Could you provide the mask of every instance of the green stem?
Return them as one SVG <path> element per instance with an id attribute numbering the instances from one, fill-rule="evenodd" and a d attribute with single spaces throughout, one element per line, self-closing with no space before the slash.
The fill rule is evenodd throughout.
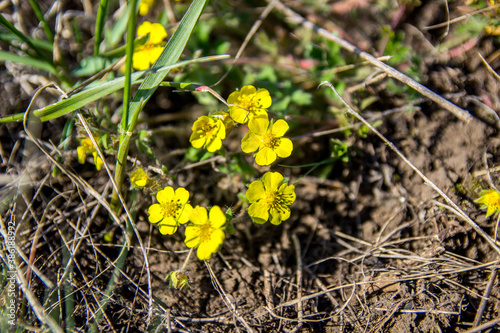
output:
<path id="1" fill-rule="evenodd" d="M 133 59 L 136 24 L 136 11 L 132 9 L 128 26 L 127 36 L 126 53 L 125 76 L 122 118 L 120 127 L 121 131 L 120 136 L 120 142 L 114 179 L 117 185 L 118 191 L 121 191 L 125 174 L 126 160 L 130 143 L 132 132 L 135 127 L 135 123 L 129 126 L 129 112 L 131 96 L 131 78 Z M 117 211 L 119 206 L 119 199 L 118 194 L 114 190 L 111 200 L 111 207 Z M 133 8 L 136 8 L 137 4 L 137 0 L 132 0 L 129 5 Z"/>
<path id="2" fill-rule="evenodd" d="M 49 41 L 52 43 L 54 42 L 54 37 L 52 32 L 50 28 L 45 20 L 43 13 L 42 13 L 40 8 L 38 5 L 37 1 L 33 0 L 29 0 L 31 6 L 37 18 L 40 22 L 45 33 Z"/>
<path id="3" fill-rule="evenodd" d="M 126 131 L 129 121 L 128 117 L 131 97 L 131 86 L 132 88 L 131 79 L 132 67 L 133 63 L 134 47 L 136 24 L 136 11 L 131 11 L 131 15 L 129 21 L 127 35 L 126 53 L 125 74 L 124 93 L 123 100 L 123 104 L 122 119 L 121 124 L 122 136 L 124 135 L 123 131 Z M 136 8 L 137 0 L 131 0 L 130 4 L 132 8 Z"/>
<path id="4" fill-rule="evenodd" d="M 104 25 L 108 3 L 108 0 L 100 0 L 97 14 L 95 30 L 94 56 L 98 56 L 99 55 L 99 51 L 100 45 L 103 39 L 102 37 L 102 33 Z M 32 1 L 34 0 L 29 0 Z"/>

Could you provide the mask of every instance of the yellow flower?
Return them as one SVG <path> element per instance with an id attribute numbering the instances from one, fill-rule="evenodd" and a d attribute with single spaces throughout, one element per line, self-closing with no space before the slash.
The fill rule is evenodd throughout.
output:
<path id="1" fill-rule="evenodd" d="M 87 154 L 92 154 L 94 158 L 94 163 L 96 167 L 97 171 L 99 171 L 102 169 L 103 163 L 102 159 L 99 156 L 90 138 L 85 138 L 80 140 L 81 144 L 78 148 L 77 146 L 77 152 L 78 160 L 80 164 L 84 164 L 86 159 Z M 98 138 L 95 139 L 98 141 Z"/>
<path id="2" fill-rule="evenodd" d="M 148 184 L 149 180 L 149 177 L 145 171 L 141 168 L 137 168 L 130 176 L 131 183 L 134 188 L 140 188 L 144 187 Z"/>
<path id="3" fill-rule="evenodd" d="M 215 119 L 219 119 L 222 121 L 225 126 L 225 133 L 227 137 L 229 134 L 232 130 L 234 126 L 234 122 L 232 118 L 230 116 L 228 112 L 222 111 L 218 111 L 211 113 L 210 116 Z"/>
<path id="4" fill-rule="evenodd" d="M 192 133 L 190 137 L 190 142 L 194 148 L 199 148 L 204 147 L 210 152 L 214 152 L 220 149 L 222 145 L 222 141 L 226 135 L 225 127 L 221 119 L 214 119 L 207 116 L 202 116 L 195 121 L 192 127 Z"/>
<path id="5" fill-rule="evenodd" d="M 158 23 L 151 23 L 146 21 L 138 27 L 137 34 L 140 37 L 149 34 L 149 40 L 144 44 L 137 47 L 133 55 L 133 67 L 138 70 L 147 70 L 159 57 L 163 50 L 163 40 L 167 37 L 167 33 L 164 27 Z"/>
<path id="6" fill-rule="evenodd" d="M 270 96 L 269 91 L 263 88 L 256 90 L 256 88 L 250 85 L 242 87 L 240 91 L 236 91 L 230 94 L 227 100 L 228 104 L 233 104 L 238 106 L 230 106 L 230 115 L 233 120 L 238 123 L 246 123 L 250 121 L 255 117 L 268 117 L 266 109 L 270 107 L 272 103 L 272 100 Z"/>
<path id="7" fill-rule="evenodd" d="M 484 192 L 483 190 L 481 197 L 474 201 L 477 203 L 481 203 L 481 208 L 487 208 L 486 217 L 500 213 L 500 193 L 496 190 L 485 190 Z"/>
<path id="8" fill-rule="evenodd" d="M 279 225 L 282 221 L 287 220 L 290 216 L 291 212 L 289 206 L 296 200 L 295 186 L 283 182 L 284 180 L 283 176 L 277 172 L 268 172 L 263 175 L 262 180 L 258 180 L 251 183 L 246 193 L 247 198 L 251 204 L 248 211 L 249 215 L 255 223 L 262 224 L 269 220 L 273 225 Z"/>
<path id="9" fill-rule="evenodd" d="M 185 236 L 186 236 L 185 243 L 188 248 L 197 248 L 197 255 L 200 260 L 209 260 L 212 254 L 216 253 L 221 246 L 225 238 L 224 228 L 226 221 L 226 217 L 219 206 L 213 206 L 207 216 L 207 209 L 203 207 L 197 206 L 193 211 L 190 219 L 191 223 L 186 227 Z"/>
<path id="10" fill-rule="evenodd" d="M 149 10 L 154 4 L 155 0 L 141 0 L 139 4 L 139 14 L 142 16 L 147 15 L 149 11 Z"/>
<path id="11" fill-rule="evenodd" d="M 287 132 L 289 127 L 286 121 L 280 119 L 273 123 L 272 121 L 270 124 L 268 119 L 259 117 L 250 122 L 248 125 L 250 131 L 245 135 L 241 142 L 241 149 L 246 153 L 257 151 L 255 158 L 256 163 L 263 166 L 268 165 L 275 161 L 277 156 L 283 158 L 290 156 L 293 149 L 293 145 L 290 139 L 281 137 Z"/>
<path id="12" fill-rule="evenodd" d="M 166 235 L 171 235 L 175 233 L 179 225 L 187 223 L 193 210 L 192 206 L 187 203 L 189 199 L 189 192 L 183 188 L 178 188 L 175 190 L 169 186 L 158 192 L 156 196 L 158 203 L 150 206 L 148 210 L 149 220 L 152 223 L 158 223 L 160 233 Z"/>

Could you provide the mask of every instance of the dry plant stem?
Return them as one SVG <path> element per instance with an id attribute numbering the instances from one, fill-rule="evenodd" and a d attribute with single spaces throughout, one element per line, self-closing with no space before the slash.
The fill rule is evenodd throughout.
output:
<path id="1" fill-rule="evenodd" d="M 492 320 L 481 325 L 471 329 L 465 332 L 466 333 L 479 333 L 484 331 L 496 325 L 499 325 L 500 323 L 500 318 L 495 318 L 497 319 Z"/>
<path id="2" fill-rule="evenodd" d="M 301 249 L 300 242 L 296 234 L 292 233 L 292 238 L 295 249 L 297 265 L 296 271 L 297 289 L 297 300 L 300 300 L 297 304 L 298 320 L 298 324 L 296 328 L 291 332 L 297 332 L 302 327 L 303 323 L 303 313 L 302 302 L 300 301 L 302 297 L 302 272 L 303 270 Z"/>
<path id="3" fill-rule="evenodd" d="M 65 174 L 76 184 L 78 184 L 94 197 L 106 208 L 113 220 L 123 229 L 120 220 L 116 214 L 111 208 L 108 202 L 84 180 L 80 177 L 71 173 L 67 170 L 53 157 L 47 152 L 39 142 L 31 133 L 27 125 L 27 121 L 32 103 L 43 90 L 49 87 L 55 88 L 61 91 L 59 87 L 53 84 L 48 84 L 39 89 L 32 98 L 23 117 L 23 126 L 25 131 L 28 136 L 43 153 Z M 130 219 L 130 223 L 135 231 L 140 245 L 143 250 L 143 253 L 145 257 L 145 263 L 147 266 L 149 306 L 149 318 L 151 318 L 152 312 L 152 297 L 150 273 L 146 255 L 141 239 L 135 226 Z M 128 232 L 124 231 L 125 243 L 129 246 L 131 242 Z M 106 164 L 102 153 L 98 148 L 98 152 L 106 167 L 109 175 L 110 174 L 109 169 Z M 91 134 L 90 137 L 95 147 L 99 147 Z M 123 204 L 123 198 L 120 197 Z"/>
<path id="4" fill-rule="evenodd" d="M 477 327 L 481 322 L 482 316 L 486 307 L 487 302 L 489 298 L 496 279 L 498 270 L 497 269 L 493 269 L 486 289 L 484 293 L 484 295 L 481 299 L 480 305 L 476 314 L 476 316 L 473 323 L 473 327 Z"/>
<path id="5" fill-rule="evenodd" d="M 459 216 L 467 222 L 479 235 L 485 239 L 498 254 L 500 257 L 500 249 L 492 238 L 487 234 L 456 204 L 438 187 L 426 176 L 409 160 L 397 148 L 393 143 L 388 140 L 377 130 L 359 114 L 348 104 L 345 101 L 335 89 L 331 83 L 326 81 L 321 83 L 321 85 L 326 85 L 332 89 L 338 97 L 346 106 L 349 114 L 350 114 L 362 122 L 372 131 L 385 143 L 407 164 L 421 177 L 424 182 L 432 188 L 457 212 Z"/>
<path id="6" fill-rule="evenodd" d="M 348 51 L 356 54 L 363 59 L 369 62 L 374 66 L 378 67 L 390 76 L 413 88 L 421 94 L 432 100 L 445 109 L 451 112 L 458 118 L 467 123 L 473 118 L 466 110 L 460 108 L 409 77 L 396 70 L 390 66 L 382 62 L 375 57 L 366 52 L 363 51 L 341 38 L 318 26 L 307 20 L 277 0 L 272 1 L 276 1 L 275 8 L 286 15 L 290 17 L 291 21 L 298 23 L 314 31 L 323 37 L 336 43 Z"/>
<path id="7" fill-rule="evenodd" d="M 34 312 L 36 316 L 39 320 L 50 328 L 51 332 L 60 333 L 64 332 L 62 329 L 49 314 L 45 311 L 43 307 L 39 302 L 37 298 L 33 293 L 29 287 L 28 284 L 24 278 L 24 273 L 16 262 L 16 273 L 17 281 L 22 291 L 24 296 L 27 300 Z"/>
<path id="8" fill-rule="evenodd" d="M 438 275 L 433 273 L 431 274 L 423 273 L 425 274 L 416 274 L 408 277 L 397 279 L 379 280 L 358 282 L 356 283 L 351 283 L 339 286 L 331 287 L 327 289 L 320 292 L 316 292 L 302 297 L 301 301 L 306 301 L 326 294 L 327 293 L 348 288 L 354 288 L 357 286 L 367 285 L 377 283 L 399 283 L 407 281 L 413 281 L 419 279 L 425 279 L 432 278 L 437 276 L 441 277 L 445 275 L 459 274 L 475 270 L 484 269 L 492 266 L 497 268 L 498 260 L 475 266 L 462 269 L 456 269 L 442 272 Z M 299 301 L 296 299 L 281 304 L 272 309 L 273 310 L 294 305 Z M 340 260 L 343 258 L 337 258 Z"/>
<path id="9" fill-rule="evenodd" d="M 440 28 L 456 23 L 469 18 L 473 16 L 474 15 L 482 13 L 488 11 L 493 10 L 496 8 L 500 7 L 500 4 L 498 4 L 493 6 L 481 9 L 453 19 L 445 22 L 430 26 L 425 27 L 421 28 L 424 30 L 428 30 Z"/>
<path id="10" fill-rule="evenodd" d="M 487 62 L 481 54 L 481 53 L 478 52 L 478 54 L 480 57 L 483 63 L 487 68 L 490 73 L 493 74 L 496 79 L 500 81 L 500 75 L 496 73 L 489 63 Z"/>
<path id="11" fill-rule="evenodd" d="M 210 274 L 212 283 L 220 295 L 228 309 L 230 310 L 233 315 L 245 328 L 249 332 L 255 332 L 244 319 L 240 315 L 237 311 L 235 306 L 229 298 L 225 292 L 222 286 L 219 282 L 208 261 L 206 259 L 204 262 Z M 237 326 L 235 322 L 235 326 L 237 330 Z"/>
<path id="12" fill-rule="evenodd" d="M 186 268 L 188 262 L 191 256 L 194 251 L 195 248 L 191 248 L 186 258 L 184 263 L 183 264 L 183 265 L 180 270 L 182 272 L 184 272 Z"/>

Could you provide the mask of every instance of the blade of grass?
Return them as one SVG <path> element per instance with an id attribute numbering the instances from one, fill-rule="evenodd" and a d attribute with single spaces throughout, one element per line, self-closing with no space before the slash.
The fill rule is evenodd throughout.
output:
<path id="1" fill-rule="evenodd" d="M 41 121 L 46 121 L 57 118 L 69 113 L 112 93 L 124 87 L 124 77 L 120 77 L 108 82 L 102 83 L 75 94 L 68 98 L 57 102 L 41 109 L 33 111 L 34 115 L 40 118 Z M 156 70 L 157 73 L 166 72 L 173 68 L 182 67 L 193 63 L 197 63 L 213 61 L 225 59 L 229 57 L 228 55 L 221 55 L 219 56 L 209 56 L 190 60 L 182 61 L 172 65 L 162 67 Z M 0 118 L 0 124 L 3 123 L 17 122 L 22 120 L 24 113 L 20 113 Z M 132 76 L 132 83 L 136 84 L 143 83 L 141 79 L 144 74 L 152 70 L 133 73 Z M 187 89 L 184 85 L 183 89 Z"/>
<path id="2" fill-rule="evenodd" d="M 121 127 L 122 131 L 126 130 L 128 122 L 129 110 L 131 95 L 131 77 L 133 60 L 134 50 L 135 49 L 134 45 L 136 26 L 136 18 L 137 12 L 136 10 L 132 10 L 130 15 L 127 33 L 126 48 L 125 76 L 124 92 L 123 97 L 123 110 L 122 114 Z M 128 3 L 132 8 L 136 8 L 137 4 L 137 0 L 132 0 Z"/>
<path id="3" fill-rule="evenodd" d="M 48 25 L 40 8 L 38 5 L 37 1 L 33 0 L 29 0 L 31 6 L 44 31 L 46 36 L 51 43 L 55 42 L 54 41 L 54 36 Z"/>
<path id="4" fill-rule="evenodd" d="M 11 23 L 0 13 L 0 24 L 2 25 L 14 34 L 21 40 L 25 43 L 34 51 L 44 60 L 55 68 L 55 67 L 51 61 L 47 58 L 45 54 L 42 53 L 40 49 L 33 44 L 29 38 L 22 33 L 22 32 L 15 28 L 13 24 Z"/>
<path id="5" fill-rule="evenodd" d="M 106 16 L 107 12 L 108 0 L 100 0 L 96 19 L 95 34 L 94 53 L 95 57 L 99 55 L 99 49 L 103 39 L 102 34 L 104 26 Z"/>
<path id="6" fill-rule="evenodd" d="M 0 41 L 1 41 L 9 45 L 17 48 L 20 50 L 22 49 L 16 45 L 12 45 L 12 41 L 21 41 L 21 38 L 20 38 L 16 35 L 12 33 L 3 31 L 0 31 Z M 44 40 L 36 39 L 35 39 L 31 37 L 27 37 L 33 45 L 34 45 L 41 50 L 48 51 L 46 52 L 52 53 L 53 51 L 53 45 L 49 42 Z"/>
<path id="7" fill-rule="evenodd" d="M 39 60 L 30 56 L 20 56 L 20 55 L 4 51 L 0 51 L 0 61 L 6 61 L 14 63 L 18 63 L 43 70 L 52 74 L 57 75 L 58 73 L 55 67 L 45 61 Z"/>
<path id="8" fill-rule="evenodd" d="M 153 94 L 168 73 L 168 70 L 160 72 L 154 72 L 148 75 L 140 86 L 137 92 L 134 96 L 130 104 L 129 112 L 126 116 L 128 120 L 126 131 L 122 131 L 120 141 L 116 164 L 115 179 L 119 190 L 121 190 L 125 173 L 126 159 L 133 131 L 137 122 L 138 115 L 145 104 Z M 153 70 L 173 64 L 178 60 L 185 47 L 194 27 L 200 16 L 206 4 L 206 0 L 194 0 L 183 17 L 177 29 L 166 45 L 161 55 L 153 66 Z M 117 207 L 119 203 L 118 194 L 113 191 L 112 202 L 112 206 Z"/>

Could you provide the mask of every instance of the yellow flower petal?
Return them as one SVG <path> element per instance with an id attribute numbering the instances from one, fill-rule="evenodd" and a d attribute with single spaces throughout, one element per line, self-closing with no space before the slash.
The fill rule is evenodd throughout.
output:
<path id="1" fill-rule="evenodd" d="M 271 100 L 270 94 L 268 90 L 263 88 L 261 88 L 256 91 L 256 99 L 258 100 L 258 104 L 260 108 L 262 108 L 266 109 L 270 107 L 272 103 L 272 98 Z"/>
<path id="2" fill-rule="evenodd" d="M 248 115 L 249 111 L 248 111 L 238 107 L 231 107 L 230 110 L 230 115 L 233 120 L 238 123 L 243 123 L 247 121 L 248 121 L 247 113 Z M 228 103 L 230 103 L 229 100 Z"/>
<path id="3" fill-rule="evenodd" d="M 197 256 L 199 260 L 209 260 L 212 254 L 210 243 L 202 242 L 199 246 L 197 250 Z"/>
<path id="4" fill-rule="evenodd" d="M 240 91 L 240 95 L 251 95 L 256 93 L 256 88 L 254 86 L 250 85 L 245 85 L 247 86 L 243 86 Z"/>
<path id="5" fill-rule="evenodd" d="M 249 201 L 249 202 L 253 203 L 258 201 L 266 196 L 266 193 L 263 182 L 259 180 L 258 180 L 251 183 L 246 193 L 246 196 Z"/>
<path id="6" fill-rule="evenodd" d="M 499 192 L 495 190 L 485 190 L 484 192 L 483 190 L 481 197 L 474 201 L 481 204 L 483 208 L 487 208 L 486 217 L 500 213 L 500 192 Z"/>
<path id="7" fill-rule="evenodd" d="M 201 225 L 206 224 L 207 220 L 208 220 L 208 216 L 206 208 L 200 206 L 196 206 L 192 212 L 190 217 L 190 221 L 196 225 Z"/>
<path id="8" fill-rule="evenodd" d="M 225 225 L 226 221 L 226 217 L 219 206 L 213 206 L 210 211 L 209 214 L 209 219 L 211 227 L 219 229 L 223 227 Z"/>
<path id="9" fill-rule="evenodd" d="M 255 162 L 259 165 L 264 166 L 269 165 L 275 161 L 277 157 L 277 155 L 272 149 L 267 147 L 263 147 L 262 149 L 258 151 L 255 157 Z"/>
<path id="10" fill-rule="evenodd" d="M 150 28 L 150 36 L 148 42 L 148 43 L 153 44 L 158 44 L 162 42 L 168 35 L 165 29 L 161 24 L 157 23 L 153 23 Z"/>
<path id="11" fill-rule="evenodd" d="M 177 224 L 173 218 L 171 217 L 167 217 L 159 223 L 159 232 L 164 235 L 173 235 L 177 230 Z"/>
<path id="12" fill-rule="evenodd" d="M 149 222 L 153 223 L 157 223 L 162 220 L 164 216 L 164 212 L 162 206 L 158 204 L 153 204 L 148 208 L 148 212 L 149 216 L 148 218 Z"/>
<path id="13" fill-rule="evenodd" d="M 210 152 L 214 152 L 218 150 L 222 147 L 222 141 L 219 137 L 215 137 L 206 147 L 207 151 Z"/>
<path id="14" fill-rule="evenodd" d="M 193 207 L 189 204 L 185 204 L 182 209 L 180 216 L 178 217 L 178 221 L 180 224 L 184 224 L 188 222 L 190 219 L 191 215 L 193 211 Z"/>
<path id="15" fill-rule="evenodd" d="M 142 16 L 147 15 L 149 11 L 149 10 L 154 4 L 154 0 L 141 0 L 141 1 L 139 4 L 139 14 Z"/>
<path id="16" fill-rule="evenodd" d="M 294 202 L 296 198 L 295 187 L 296 186 L 292 185 L 282 184 L 279 189 L 279 191 L 282 195 L 283 196 L 287 198 L 287 203 L 290 204 Z"/>
<path id="17" fill-rule="evenodd" d="M 96 170 L 99 171 L 101 170 L 103 166 L 103 162 L 101 158 L 99 156 L 96 150 L 92 153 L 94 158 L 94 163 L 96 167 Z"/>
<path id="18" fill-rule="evenodd" d="M 143 50 L 140 50 L 133 53 L 133 68 L 137 70 L 145 70 L 149 68 L 150 66 L 149 54 L 148 52 Z"/>
<path id="19" fill-rule="evenodd" d="M 274 150 L 279 157 L 281 158 L 285 158 L 290 156 L 293 150 L 293 144 L 291 140 L 287 138 L 280 138 L 280 142 L 277 148 L 275 149 Z"/>
<path id="20" fill-rule="evenodd" d="M 160 204 L 164 205 L 168 202 L 172 201 L 174 199 L 175 193 L 173 188 L 169 186 L 167 187 L 166 187 L 162 190 L 158 192 L 156 196 L 157 200 Z"/>
<path id="21" fill-rule="evenodd" d="M 151 32 L 152 23 L 151 22 L 145 21 L 138 27 L 137 32 L 137 36 L 140 37 L 145 35 Z"/>
<path id="22" fill-rule="evenodd" d="M 248 213 L 252 219 L 255 223 L 262 224 L 266 222 L 269 218 L 269 214 L 268 207 L 265 203 L 261 202 L 251 204 L 248 210 Z"/>
<path id="23" fill-rule="evenodd" d="M 81 164 L 84 164 L 86 160 L 86 151 L 84 146 L 78 146 L 77 149 L 78 162 Z"/>
<path id="24" fill-rule="evenodd" d="M 262 135 L 267 132 L 267 130 L 269 126 L 269 121 L 267 117 L 253 117 L 253 118 L 248 124 L 249 129 L 256 134 L 261 135 Z"/>
<path id="25" fill-rule="evenodd" d="M 279 119 L 273 125 L 271 133 L 277 137 L 281 137 L 285 135 L 289 128 L 289 126 L 285 120 Z"/>
<path id="26" fill-rule="evenodd" d="M 250 131 L 244 136 L 241 142 L 241 147 L 242 151 L 246 153 L 250 153 L 255 151 L 259 149 L 260 146 L 262 141 L 261 137 Z"/>
<path id="27" fill-rule="evenodd" d="M 184 204 L 188 202 L 189 198 L 189 192 L 185 189 L 181 187 L 175 190 L 174 198 L 173 199 L 174 201 L 178 201 L 179 203 Z"/>
<path id="28" fill-rule="evenodd" d="M 204 137 L 199 136 L 198 133 L 193 133 L 190 139 L 190 141 L 193 147 L 197 149 L 203 147 L 206 141 L 206 138 Z"/>
<path id="29" fill-rule="evenodd" d="M 262 180 L 267 191 L 268 190 L 277 189 L 283 182 L 284 178 L 280 173 L 276 172 L 267 172 L 267 173 L 263 175 Z"/>
<path id="30" fill-rule="evenodd" d="M 197 247 L 200 243 L 200 228 L 196 226 L 190 225 L 186 227 L 185 234 L 185 245 L 190 248 Z"/>

